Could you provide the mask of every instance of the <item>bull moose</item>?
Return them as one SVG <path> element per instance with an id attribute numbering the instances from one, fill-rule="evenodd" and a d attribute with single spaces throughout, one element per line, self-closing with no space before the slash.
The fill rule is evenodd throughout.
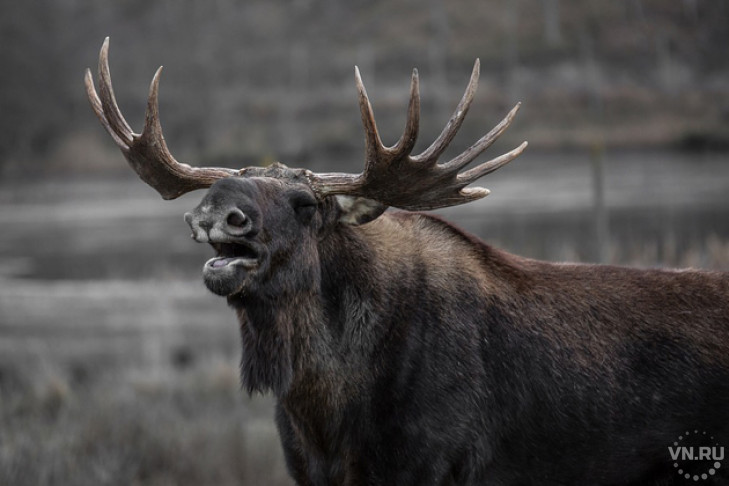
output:
<path id="1" fill-rule="evenodd" d="M 712 271 L 637 269 L 601 265 L 550 263 L 516 256 L 495 248 L 438 217 L 420 211 L 466 203 L 487 196 L 488 190 L 466 186 L 519 156 L 527 144 L 463 172 L 512 123 L 518 104 L 499 124 L 467 150 L 446 163 L 438 161 L 460 127 L 474 97 L 480 70 L 477 60 L 465 93 L 440 136 L 419 155 L 412 155 L 419 124 L 418 72 L 413 70 L 407 120 L 403 135 L 393 147 L 383 146 L 359 71 L 354 71 L 366 141 L 365 168 L 361 174 L 318 173 L 277 164 L 264 168 L 196 168 L 177 162 L 165 146 L 158 111 L 159 69 L 151 82 L 143 131 L 134 134 L 116 104 L 109 73 L 107 38 L 100 52 L 98 95 L 90 71 L 86 72 L 87 95 L 98 118 L 140 178 L 169 200 L 192 190 L 211 187 L 198 206 L 184 216 L 196 241 L 210 244 L 218 255 L 204 263 L 203 278 L 210 291 L 227 298 L 239 321 L 242 345 L 241 380 L 248 392 L 273 393 L 277 400 L 275 418 L 290 473 L 300 485 L 613 485 L 682 484 L 686 480 L 726 485 L 729 462 L 722 463 L 724 445 L 729 445 L 729 274 Z M 689 433 L 702 454 L 688 457 Z"/>

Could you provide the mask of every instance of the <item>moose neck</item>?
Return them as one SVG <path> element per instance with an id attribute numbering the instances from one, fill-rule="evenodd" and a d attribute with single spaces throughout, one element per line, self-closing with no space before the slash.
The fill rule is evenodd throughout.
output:
<path id="1" fill-rule="evenodd" d="M 293 344 L 297 328 L 312 318 L 308 311 L 314 308 L 311 304 L 312 296 L 304 296 L 294 295 L 275 302 L 255 297 L 248 296 L 244 299 L 230 299 L 231 305 L 235 307 L 239 322 L 243 350 L 241 362 L 242 383 L 249 393 L 271 391 L 278 396 L 285 394 L 290 387 L 294 373 L 295 360 Z"/>
<path id="2" fill-rule="evenodd" d="M 318 262 L 301 282 L 277 293 L 270 292 L 231 298 L 228 302 L 237 309 L 243 342 L 242 380 L 249 392 L 265 392 L 271 389 L 279 398 L 292 391 L 313 394 L 339 403 L 340 396 L 349 396 L 348 387 L 369 382 L 375 379 L 368 365 L 383 339 L 395 330 L 388 324 L 403 320 L 387 314 L 398 308 L 393 302 L 408 302 L 428 286 L 440 287 L 449 276 L 467 278 L 486 289 L 490 284 L 474 274 L 472 253 L 486 250 L 449 225 L 433 217 L 408 213 L 391 213 L 363 226 L 340 225 L 320 241 L 316 250 Z M 479 256 L 478 261 L 495 265 L 500 258 Z M 488 271 L 495 276 L 505 272 L 496 266 Z"/>
<path id="3" fill-rule="evenodd" d="M 271 391 L 280 398 L 290 393 L 311 393 L 314 386 L 334 401 L 344 375 L 357 363 L 345 362 L 358 348 L 351 341 L 352 337 L 361 334 L 353 332 L 353 327 L 370 325 L 373 316 L 368 304 L 376 288 L 368 282 L 374 281 L 372 273 L 374 269 L 372 243 L 359 229 L 342 225 L 340 229 L 329 233 L 319 244 L 319 266 L 308 274 L 306 285 L 285 289 L 278 293 L 258 292 L 229 298 L 229 304 L 235 308 L 239 321 L 243 349 L 241 367 L 243 385 L 250 393 Z"/>

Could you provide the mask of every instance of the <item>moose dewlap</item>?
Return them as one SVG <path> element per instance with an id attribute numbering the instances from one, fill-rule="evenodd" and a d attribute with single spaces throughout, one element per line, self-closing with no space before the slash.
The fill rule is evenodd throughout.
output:
<path id="1" fill-rule="evenodd" d="M 159 70 L 152 81 L 143 131 L 134 134 L 115 103 L 109 71 L 107 38 L 100 53 L 98 95 L 89 71 L 85 83 L 93 110 L 140 178 L 168 199 L 199 188 L 210 188 L 198 206 L 184 216 L 196 241 L 211 244 L 217 255 L 204 264 L 203 276 L 208 289 L 226 298 L 239 319 L 242 347 L 242 381 L 249 392 L 271 392 L 277 397 L 276 420 L 290 472 L 298 484 L 401 485 L 616 485 L 673 484 L 685 477 L 729 481 L 728 468 L 671 456 L 687 430 L 709 430 L 712 442 L 689 444 L 699 451 L 729 444 L 729 274 L 704 271 L 641 270 L 611 266 L 555 264 L 518 257 L 496 249 L 441 219 L 425 213 L 408 212 L 462 204 L 488 195 L 488 190 L 466 186 L 519 156 L 526 144 L 473 168 L 465 168 L 511 124 L 518 105 L 494 129 L 461 154 L 448 161 L 438 161 L 460 127 L 474 97 L 479 73 L 478 60 L 460 104 L 440 135 L 422 154 L 412 154 L 419 126 L 419 79 L 413 72 L 406 129 L 392 148 L 383 145 L 358 71 L 356 82 L 365 134 L 365 165 L 362 174 L 318 173 L 277 164 L 264 168 L 195 168 L 175 161 L 164 142 L 157 107 Z M 385 212 L 389 206 L 407 210 Z"/>

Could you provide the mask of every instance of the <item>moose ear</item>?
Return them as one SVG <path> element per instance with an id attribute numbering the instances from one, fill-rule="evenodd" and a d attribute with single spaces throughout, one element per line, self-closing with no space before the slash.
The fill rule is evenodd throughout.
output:
<path id="1" fill-rule="evenodd" d="M 372 221 L 381 215 L 387 208 L 387 206 L 374 200 L 361 197 L 342 195 L 336 195 L 336 200 L 340 209 L 339 221 L 343 223 L 355 226 L 365 224 Z"/>

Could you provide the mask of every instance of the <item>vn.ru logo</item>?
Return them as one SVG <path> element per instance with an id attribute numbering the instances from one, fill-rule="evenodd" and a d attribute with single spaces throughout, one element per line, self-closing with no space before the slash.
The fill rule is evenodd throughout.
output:
<path id="1" fill-rule="evenodd" d="M 668 447 L 669 453 L 674 467 L 678 474 L 688 480 L 698 481 L 707 479 L 715 475 L 722 466 L 722 462 L 724 458 L 724 447 L 717 442 L 714 437 L 703 431 L 687 431 Z"/>

